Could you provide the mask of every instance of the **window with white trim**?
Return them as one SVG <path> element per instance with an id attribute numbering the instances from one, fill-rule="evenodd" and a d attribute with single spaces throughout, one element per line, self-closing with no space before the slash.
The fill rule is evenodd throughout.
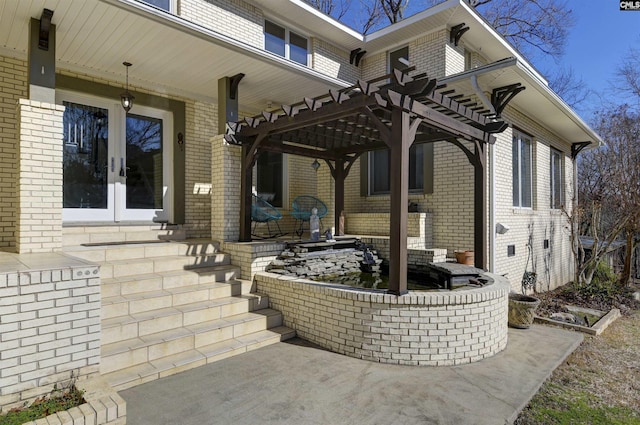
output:
<path id="1" fill-rule="evenodd" d="M 559 209 L 562 207 L 564 199 L 563 192 L 564 184 L 563 161 L 563 156 L 561 152 L 555 149 L 551 148 L 550 159 L 550 209 Z"/>
<path id="2" fill-rule="evenodd" d="M 514 129 L 512 143 L 512 162 L 513 184 L 513 206 L 523 208 L 532 208 L 533 192 L 533 164 L 532 137 Z"/>
<path id="3" fill-rule="evenodd" d="M 308 39 L 286 28 L 265 19 L 264 33 L 265 41 L 265 50 L 286 58 L 303 65 L 308 65 Z"/>

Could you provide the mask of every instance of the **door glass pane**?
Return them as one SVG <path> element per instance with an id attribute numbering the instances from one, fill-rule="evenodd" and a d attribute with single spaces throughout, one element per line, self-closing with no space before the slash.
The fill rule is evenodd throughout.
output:
<path id="1" fill-rule="evenodd" d="M 64 139 L 63 162 L 63 208 L 107 208 L 108 146 L 108 111 L 105 109 L 67 102 L 62 102 L 66 108 L 63 117 L 63 135 Z"/>
<path id="2" fill-rule="evenodd" d="M 162 209 L 163 203 L 163 165 L 162 150 L 163 146 L 162 135 L 162 120 L 153 118 L 128 114 L 126 122 L 126 171 L 126 209 Z"/>

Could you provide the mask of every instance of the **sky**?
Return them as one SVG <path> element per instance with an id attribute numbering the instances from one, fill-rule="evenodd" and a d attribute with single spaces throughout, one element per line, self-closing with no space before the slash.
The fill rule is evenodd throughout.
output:
<path id="1" fill-rule="evenodd" d="M 587 88 L 592 92 L 584 102 L 575 107 L 577 113 L 587 122 L 604 103 L 617 101 L 618 97 L 610 85 L 615 76 L 616 69 L 622 62 L 630 48 L 640 49 L 640 10 L 621 11 L 619 0 L 565 0 L 567 7 L 573 11 L 575 26 L 571 28 L 564 54 L 558 61 L 551 58 L 545 60 L 538 57 L 532 62 L 535 68 L 544 75 L 548 75 L 558 66 L 567 69 L 571 68 L 576 79 L 582 80 Z M 432 0 L 409 0 L 409 8 L 405 14 L 406 17 L 425 9 Z M 342 20 L 356 28 L 360 26 L 354 22 L 349 22 L 354 16 L 350 14 Z"/>
<path id="2" fill-rule="evenodd" d="M 602 105 L 602 101 L 615 101 L 617 97 L 615 92 L 610 86 L 611 82 L 615 77 L 616 68 L 621 64 L 630 48 L 640 49 L 640 10 L 634 11 L 621 11 L 619 1 L 613 0 L 571 0 L 567 3 L 572 9 L 575 17 L 576 23 L 570 34 L 564 55 L 560 61 L 560 65 L 572 68 L 575 76 L 582 79 L 588 88 L 596 92 L 582 105 L 576 108 L 577 112 L 586 120 Z M 551 61 L 543 65 L 553 66 L 555 62 Z"/>

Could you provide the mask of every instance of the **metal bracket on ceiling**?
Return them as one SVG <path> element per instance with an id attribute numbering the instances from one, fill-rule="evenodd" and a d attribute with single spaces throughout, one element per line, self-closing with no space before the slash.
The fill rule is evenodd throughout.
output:
<path id="1" fill-rule="evenodd" d="M 230 77 L 229 76 L 230 82 L 230 98 L 235 100 L 237 97 L 237 93 L 239 84 L 242 79 L 245 75 L 246 74 L 240 73 L 237 74 Z"/>
<path id="2" fill-rule="evenodd" d="M 454 44 L 456 46 L 458 46 L 460 38 L 461 38 L 463 34 L 467 32 L 470 28 L 463 22 L 463 23 L 453 26 L 450 31 L 450 42 Z"/>
<path id="3" fill-rule="evenodd" d="M 356 48 L 350 52 L 350 64 L 355 64 L 356 67 L 358 67 L 360 62 L 362 58 L 366 53 L 366 51 L 361 49 L 362 48 Z"/>
<path id="4" fill-rule="evenodd" d="M 517 94 L 526 89 L 526 87 L 522 86 L 520 82 L 506 86 L 500 87 L 493 89 L 491 97 L 491 103 L 495 109 L 496 119 L 500 117 L 504 109 L 507 105 Z"/>
<path id="5" fill-rule="evenodd" d="M 49 35 L 51 24 L 51 19 L 53 15 L 53 11 L 45 8 L 42 12 L 40 19 L 39 32 L 39 38 L 38 47 L 43 50 L 48 51 L 49 47 Z"/>
<path id="6" fill-rule="evenodd" d="M 571 157 L 574 161 L 580 152 L 591 144 L 592 143 L 588 141 L 584 141 L 582 142 L 576 142 L 571 145 Z"/>

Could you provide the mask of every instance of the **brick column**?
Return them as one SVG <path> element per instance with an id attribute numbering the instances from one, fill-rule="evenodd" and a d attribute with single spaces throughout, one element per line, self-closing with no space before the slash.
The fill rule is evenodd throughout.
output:
<path id="1" fill-rule="evenodd" d="M 223 135 L 218 135 L 211 139 L 212 146 L 211 175 L 212 188 L 211 193 L 211 230 L 212 238 L 221 241 L 238 241 L 240 230 L 240 206 L 241 150 L 240 146 L 229 145 L 224 139 Z"/>
<path id="2" fill-rule="evenodd" d="M 18 171 L 17 191 L 18 197 L 16 244 L 17 253 L 52 252 L 62 248 L 62 224 L 63 152 L 62 148 L 63 138 L 63 106 L 25 99 L 20 99 L 18 104 L 17 119 L 19 127 L 18 132 L 17 160 L 16 167 Z"/>

